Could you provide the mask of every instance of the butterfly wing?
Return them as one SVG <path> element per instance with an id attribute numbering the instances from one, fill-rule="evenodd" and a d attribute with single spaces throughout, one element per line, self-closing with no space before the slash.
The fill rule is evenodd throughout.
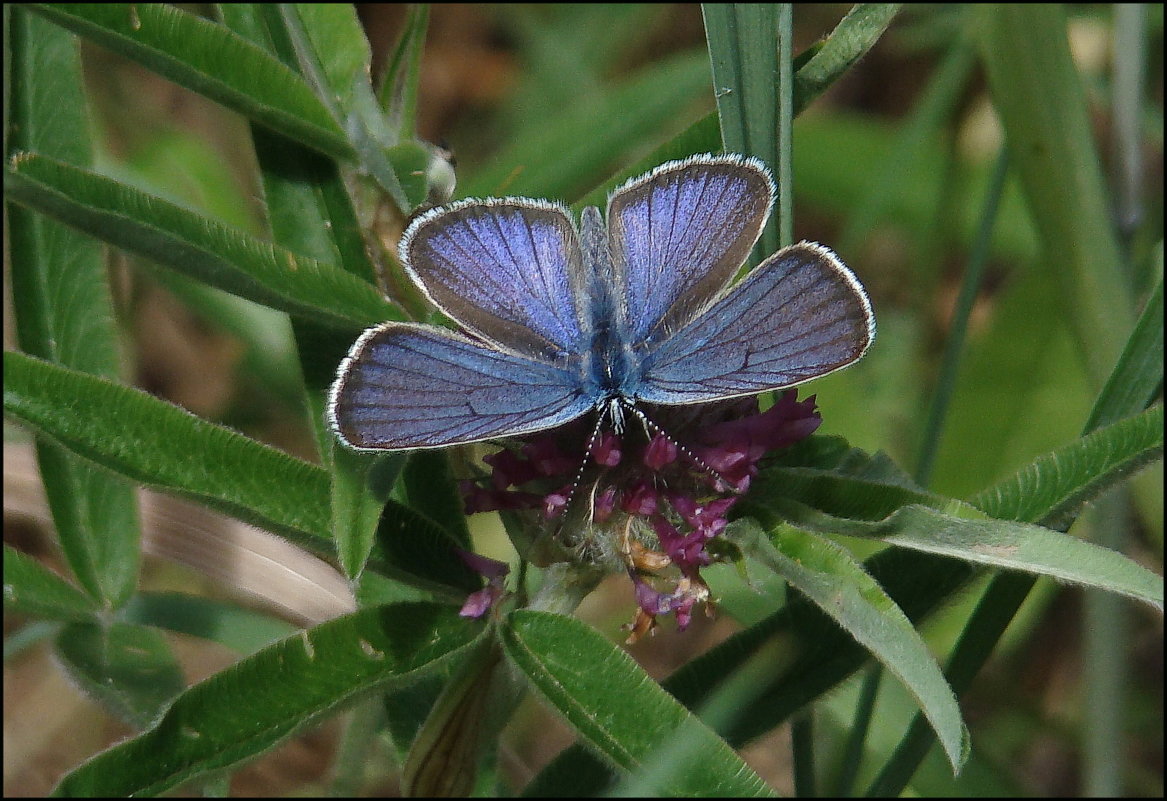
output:
<path id="1" fill-rule="evenodd" d="M 552 365 L 491 349 L 464 337 L 429 326 L 392 322 L 367 330 L 354 345 L 340 369 L 330 395 L 328 410 L 331 427 L 348 446 L 360 449 L 396 449 L 437 447 L 529 433 L 564 424 L 594 406 L 579 390 L 574 376 Z"/>
<path id="2" fill-rule="evenodd" d="M 874 316 L 866 294 L 855 276 L 830 249 L 807 241 L 775 253 L 696 320 L 675 333 L 645 358 L 638 399 L 667 405 L 706 402 L 791 386 L 833 372 L 859 359 L 871 344 L 875 331 Z"/>
<path id="3" fill-rule="evenodd" d="M 409 275 L 437 307 L 472 333 L 504 350 L 548 361 L 563 353 L 578 353 L 584 345 L 576 307 L 582 273 L 580 248 L 576 228 L 563 206 L 536 200 L 510 198 L 464 201 L 425 213 L 407 228 L 398 251 Z"/>
<path id="4" fill-rule="evenodd" d="M 705 155 L 667 163 L 615 190 L 609 200 L 607 213 L 610 247 L 617 280 L 625 289 L 622 327 L 629 344 L 659 342 L 697 316 L 738 272 L 762 230 L 774 198 L 773 183 L 765 166 L 759 160 L 732 155 L 716 156 Z"/>

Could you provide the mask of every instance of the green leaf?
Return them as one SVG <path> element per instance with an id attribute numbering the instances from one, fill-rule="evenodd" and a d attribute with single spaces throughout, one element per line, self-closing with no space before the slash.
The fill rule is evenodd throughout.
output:
<path id="1" fill-rule="evenodd" d="M 897 14 L 902 4 L 859 3 L 852 7 L 827 38 L 797 70 L 794 79 L 794 106 L 797 113 L 825 91 L 875 45 Z"/>
<path id="2" fill-rule="evenodd" d="M 141 483 L 199 501 L 242 520 L 284 534 L 321 554 L 331 551 L 328 515 L 328 480 L 326 471 L 220 426 L 204 421 L 177 407 L 140 391 L 15 353 L 4 353 L 4 412 L 50 436 L 77 454 Z"/>
<path id="3" fill-rule="evenodd" d="M 1141 413 L 1096 430 L 1049 454 L 1044 455 L 1013 475 L 973 497 L 970 503 L 997 518 L 1041 523 L 1052 528 L 1067 527 L 1081 506 L 1149 462 L 1162 456 L 1163 442 L 1163 407 L 1159 404 Z"/>
<path id="4" fill-rule="evenodd" d="M 100 608 L 94 601 L 68 582 L 41 564 L 34 558 L 5 544 L 3 564 L 4 588 L 4 607 L 8 611 L 54 620 L 69 621 L 91 621 Z"/>
<path id="5" fill-rule="evenodd" d="M 1025 574 L 1003 573 L 994 577 L 952 652 L 947 673 L 958 691 L 963 691 L 987 660 L 1033 586 L 1035 579 Z M 1038 509 L 1025 509 L 1026 470 L 978 495 L 975 500 L 984 508 L 996 514 L 1024 516 L 1048 525 L 1055 523 L 1068 528 L 1070 520 L 1064 511 L 1068 506 L 1061 499 L 1077 495 L 1076 481 L 1059 482 L 1056 459 L 1051 470 L 1043 470 L 1047 483 L 1054 489 L 1047 498 L 1048 506 Z M 930 733 L 917 716 L 876 779 L 866 793 L 876 796 L 899 794 L 907 784 L 931 745 Z M 1144 371 L 1129 377 L 1142 388 L 1129 393 L 1114 380 L 1108 380 L 1096 403 L 1085 430 L 1093 435 L 1099 421 L 1112 420 L 1134 412 L 1146 403 L 1148 377 Z M 1141 350 L 1154 346 L 1154 336 L 1147 337 L 1140 322 L 1114 372 L 1126 372 L 1132 363 L 1138 363 Z M 1162 598 L 1162 578 L 1153 576 L 1148 579 L 1150 597 Z M 1154 438 L 1162 449 L 1162 413 L 1160 407 Z M 1125 420 L 1108 429 L 1108 439 L 1121 440 L 1122 436 L 1113 436 Z M 1159 364 L 1150 368 L 1151 377 L 1163 370 Z M 1073 449 L 1087 440 L 1088 436 L 1066 447 Z M 1102 459 L 1122 465 L 1122 456 L 1117 459 Z"/>
<path id="6" fill-rule="evenodd" d="M 252 134 L 261 171 L 264 197 L 273 240 L 279 245 L 295 253 L 305 255 L 325 264 L 337 264 L 349 273 L 371 284 L 377 280 L 364 237 L 342 177 L 335 163 L 287 139 L 253 125 Z"/>
<path id="7" fill-rule="evenodd" d="M 407 141 L 390 148 L 386 155 L 392 168 L 400 183 L 411 211 L 427 201 L 433 204 L 445 202 L 454 188 L 453 169 L 441 154 L 441 149 L 415 141 Z"/>
<path id="8" fill-rule="evenodd" d="M 10 268 L 15 328 L 21 350 L 93 375 L 117 377 L 119 369 L 118 336 L 102 246 L 92 239 L 11 203 L 7 207 L 6 263 Z M 75 460 L 53 443 L 39 440 L 36 447 L 40 473 L 62 551 L 81 587 L 97 600 L 117 608 L 134 592 L 138 575 L 140 530 L 134 491 L 122 481 Z M 6 70 L 6 146 L 11 150 L 32 148 L 82 164 L 91 161 L 88 110 L 82 90 L 81 71 L 75 37 L 21 8 L 12 8 L 5 29 L 10 70 Z"/>
<path id="9" fill-rule="evenodd" d="M 412 209 L 385 151 L 398 142 L 384 120 L 370 82 L 370 50 L 355 10 L 350 4 L 274 4 L 264 9 L 273 38 L 288 44 L 301 73 L 336 120 L 340 122 L 363 170 L 377 181 L 404 214 Z"/>
<path id="10" fill-rule="evenodd" d="M 164 636 L 156 629 L 119 622 L 104 624 L 89 622 L 69 624 L 59 633 L 55 643 L 56 656 L 64 669 L 83 690 L 113 713 L 137 729 L 146 728 L 185 686 L 182 671 Z"/>
<path id="11" fill-rule="evenodd" d="M 704 705 L 720 679 L 736 671 L 771 643 L 778 642 L 794 661 L 776 665 L 770 675 L 759 679 L 754 701 L 733 718 L 716 727 L 718 732 L 737 748 L 768 732 L 829 690 L 870 660 L 870 653 L 814 605 L 787 605 L 764 620 L 739 632 L 687 663 L 664 681 L 662 686 L 690 710 Z M 864 568 L 916 625 L 971 578 L 974 570 L 963 562 L 888 548 L 865 561 Z M 535 798 L 565 786 L 573 789 L 572 795 L 601 795 L 611 780 L 608 769 L 580 746 L 573 746 L 552 762 L 524 791 Z"/>
<path id="12" fill-rule="evenodd" d="M 655 794 L 675 796 L 771 796 L 773 792 L 724 742 L 655 683 L 627 654 L 582 622 L 566 616 L 530 610 L 513 611 L 499 631 L 505 654 L 552 706 L 558 710 L 595 750 L 624 771 L 637 772 L 649 766 L 670 748 L 684 748 L 689 756 L 655 788 Z"/>
<path id="13" fill-rule="evenodd" d="M 977 673 L 987 660 L 1036 580 L 1033 576 L 1004 571 L 993 577 L 965 626 L 956 645 L 950 654 L 946 668 L 946 674 L 957 692 L 962 693 L 968 689 Z M 868 797 L 897 797 L 911 780 L 933 744 L 933 736 L 921 716 L 916 714 L 891 756 L 881 767 L 878 775 L 863 794 Z"/>
<path id="14" fill-rule="evenodd" d="M 774 499 L 764 504 L 797 528 L 824 533 L 877 537 L 885 543 L 922 552 L 961 559 L 972 563 L 1048 576 L 1061 581 L 1107 590 L 1143 601 L 1161 609 L 1163 602 L 1162 578 L 1120 553 L 1041 526 L 994 519 L 969 519 L 948 514 L 923 506 L 904 506 L 878 523 L 841 520 L 787 499 Z"/>
<path id="15" fill-rule="evenodd" d="M 214 19 L 220 22 L 236 35 L 261 48 L 269 51 L 273 50 L 271 38 L 268 33 L 263 19 L 264 9 L 258 4 L 226 3 L 216 3 L 212 7 Z M 285 66 L 292 64 L 290 60 L 284 59 Z"/>
<path id="16" fill-rule="evenodd" d="M 459 617 L 450 607 L 418 603 L 369 608 L 300 632 L 207 679 L 180 695 L 151 730 L 102 753 L 66 776 L 54 791 L 56 795 L 114 797 L 157 795 L 205 773 L 221 770 L 258 755 L 305 726 L 372 691 L 410 681 L 434 669 L 475 640 L 483 627 Z"/>
<path id="17" fill-rule="evenodd" d="M 291 70 L 259 47 L 219 25 L 173 7 L 159 4 L 109 4 L 42 4 L 31 6 L 36 12 L 74 32 L 135 61 L 182 86 L 206 96 L 278 132 L 326 154 L 345 160 L 355 155 L 339 126 L 308 85 Z"/>
<path id="18" fill-rule="evenodd" d="M 411 453 L 405 468 L 399 488 L 404 503 L 414 510 L 443 528 L 460 547 L 471 551 L 472 547 L 466 516 L 463 512 L 462 500 L 450 467 L 448 453 L 438 450 L 418 450 Z"/>
<path id="19" fill-rule="evenodd" d="M 968 758 L 969 738 L 955 695 L 925 643 L 899 607 L 843 548 L 819 537 L 796 532 L 779 524 L 764 533 L 755 528 L 751 538 L 753 555 L 814 603 L 876 657 L 911 693 L 937 733 L 955 773 Z"/>
<path id="20" fill-rule="evenodd" d="M 960 503 L 934 494 L 889 483 L 881 476 L 854 472 L 842 466 L 832 469 L 773 466 L 762 471 L 751 487 L 751 492 L 744 501 L 746 514 L 756 504 L 767 509 L 780 500 L 792 500 L 836 518 L 843 524 L 849 521 L 879 522 L 906 505 L 917 504 L 941 508 L 959 508 Z M 877 459 L 869 457 L 867 463 L 853 462 L 850 466 L 877 464 Z M 976 510 L 971 510 L 972 516 L 981 516 Z"/>
<path id="21" fill-rule="evenodd" d="M 405 687 L 387 690 L 382 696 L 381 701 L 385 716 L 386 728 L 399 764 L 403 764 L 408 757 L 409 750 L 424 722 L 430 714 L 449 679 L 450 675 L 464 660 L 474 658 L 468 655 L 445 665 L 445 669 L 428 675 Z M 366 578 L 371 574 L 365 573 Z"/>
<path id="22" fill-rule="evenodd" d="M 297 629 L 292 624 L 269 615 L 240 606 L 237 602 L 229 602 L 175 592 L 139 592 L 127 605 L 122 613 L 124 621 L 168 630 L 216 642 L 241 654 L 250 654 L 292 634 Z"/>
<path id="23" fill-rule="evenodd" d="M 402 453 L 375 455 L 353 451 L 337 443 L 333 449 L 331 494 L 332 528 L 336 538 L 338 558 L 346 576 L 355 581 L 360 575 L 373 547 L 379 522 L 391 488 L 406 462 L 406 455 Z M 376 482 L 370 482 L 371 475 L 379 475 Z"/>
<path id="24" fill-rule="evenodd" d="M 1118 362 L 1103 388 L 1086 424 L 1086 430 L 1091 431 L 1100 425 L 1111 422 L 1122 415 L 1120 410 L 1143 407 L 1149 404 L 1160 390 L 1163 380 L 1164 350 L 1164 323 L 1163 278 L 1160 274 Z M 1160 249 L 1160 272 L 1162 258 Z"/>
<path id="25" fill-rule="evenodd" d="M 378 91 L 378 99 L 386 114 L 387 124 L 395 133 L 399 141 L 412 140 L 416 135 L 416 116 L 420 67 L 428 25 L 429 5 L 418 3 L 409 6 L 401 33 L 383 76 Z"/>
<path id="26" fill-rule="evenodd" d="M 725 151 L 755 156 L 767 164 L 774 173 L 779 194 L 776 213 L 769 218 L 752 257 L 759 261 L 790 241 L 789 222 L 792 218 L 790 177 L 791 73 L 790 30 L 791 14 L 790 5 L 750 3 L 707 3 L 702 6 L 713 76 L 713 83 Z"/>
<path id="27" fill-rule="evenodd" d="M 771 504 L 778 499 L 788 499 L 836 518 L 840 533 L 864 536 L 865 526 L 856 521 L 880 523 L 902 507 L 913 505 L 927 506 L 961 518 L 977 518 L 985 515 L 1005 521 L 1035 522 L 1053 528 L 1055 522 L 1070 517 L 1079 507 L 1162 454 L 1162 409 L 1158 406 L 1073 441 L 1039 458 L 1009 478 L 973 497 L 969 504 L 914 488 L 897 469 L 890 473 L 887 458 L 881 454 L 870 456 L 856 449 L 845 450 L 825 437 L 813 437 L 789 449 L 759 475 L 748 502 Z M 814 469 L 802 464 L 819 464 Z"/>
<path id="28" fill-rule="evenodd" d="M 746 509 L 776 514 L 798 527 L 822 533 L 877 537 L 890 544 L 1106 589 L 1155 604 L 1162 605 L 1161 579 L 1119 553 L 1044 528 L 1015 521 L 1042 519 L 1045 524 L 1071 519 L 1081 505 L 1162 454 L 1162 409 L 1159 405 L 1138 416 L 1122 420 L 1039 459 L 1012 478 L 973 499 L 973 505 L 881 483 L 866 477 L 856 478 L 818 469 L 774 467 L 760 475 Z M 984 519 L 982 509 L 1005 519 Z"/>
<path id="29" fill-rule="evenodd" d="M 482 588 L 482 577 L 471 569 L 457 556 L 455 548 L 468 547 L 453 534 L 424 515 L 394 500 L 390 500 L 383 508 L 376 532 L 377 548 L 374 554 L 378 570 L 389 576 L 403 580 L 407 577 L 413 577 L 415 586 L 427 586 L 423 582 L 430 582 L 431 591 L 445 588 L 443 596 L 460 604 L 467 594 Z"/>
<path id="30" fill-rule="evenodd" d="M 1124 278 L 1123 261 L 1111 218 L 1110 197 L 1097 157 L 1085 94 L 1070 52 L 1065 13 L 1060 6 L 1039 4 L 984 4 L 972 8 L 994 106 L 1006 134 L 1011 164 L 1015 167 L 1044 248 L 1044 267 L 1066 303 L 1066 318 L 1074 332 L 1096 384 L 1101 385 L 1111 371 L 1133 320 L 1132 305 Z"/>
<path id="31" fill-rule="evenodd" d="M 12 160 L 5 187 L 8 197 L 95 237 L 248 299 L 276 308 L 341 327 L 363 327 L 399 316 L 372 286 L 335 267 L 267 243 L 102 176 L 42 156 L 23 154 Z"/>
<path id="32" fill-rule="evenodd" d="M 336 119 L 343 121 L 354 112 L 356 86 L 360 83 L 369 84 L 370 74 L 371 50 L 355 8 L 350 4 L 299 3 L 279 5 L 279 11 L 287 20 L 294 16 L 312 48 L 311 57 L 318 62 L 313 67 L 320 70 L 318 85 L 307 69 L 302 69 L 326 104 L 334 104 L 341 114 Z"/>
<path id="33" fill-rule="evenodd" d="M 402 794 L 406 797 L 468 797 L 472 794 L 480 762 L 500 733 L 497 729 L 514 710 L 509 708 L 504 716 L 488 716 L 487 710 L 499 699 L 502 682 L 495 679 L 502 658 L 500 646 L 493 638 L 483 638 L 475 648 L 467 651 L 438 695 L 429 706 L 429 712 L 413 739 L 401 769 Z M 417 699 L 398 696 L 412 707 Z M 484 729 L 495 729 L 488 734 Z"/>
<path id="34" fill-rule="evenodd" d="M 779 10 L 775 4 L 701 4 L 712 68 L 713 83 L 724 144 L 727 151 L 757 155 L 772 166 L 777 149 L 779 92 L 778 88 L 779 58 L 791 58 L 791 53 L 778 53 Z"/>

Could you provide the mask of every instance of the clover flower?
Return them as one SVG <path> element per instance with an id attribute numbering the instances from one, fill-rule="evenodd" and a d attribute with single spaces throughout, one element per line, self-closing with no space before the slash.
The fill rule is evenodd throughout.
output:
<path id="1" fill-rule="evenodd" d="M 454 551 L 467 566 L 487 579 L 487 586 L 469 595 L 459 613 L 461 617 L 482 618 L 505 594 L 504 580 L 509 571 L 509 566 L 505 563 L 458 548 Z"/>
<path id="2" fill-rule="evenodd" d="M 679 631 L 688 626 L 697 603 L 710 604 L 710 592 L 699 571 L 715 560 L 706 546 L 726 529 L 730 511 L 748 488 L 765 454 L 799 441 L 814 432 L 821 422 L 813 396 L 798 402 L 796 390 L 786 390 L 765 412 L 759 410 L 757 396 L 695 406 L 646 406 L 643 411 L 651 426 L 630 415 L 622 431 L 605 430 L 593 438 L 585 420 L 521 439 L 484 459 L 492 471 L 482 479 L 462 481 L 461 488 L 467 513 L 508 509 L 528 515 L 527 520 L 570 550 L 571 557 L 628 573 L 638 608 L 629 639 L 630 643 L 654 629 L 657 616 L 674 613 Z M 475 609 L 491 597 L 489 585 L 477 598 Z"/>

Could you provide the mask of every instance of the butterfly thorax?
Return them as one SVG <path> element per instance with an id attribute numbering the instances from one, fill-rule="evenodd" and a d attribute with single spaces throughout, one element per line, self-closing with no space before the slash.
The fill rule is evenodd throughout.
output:
<path id="1" fill-rule="evenodd" d="M 597 400 L 619 398 L 633 400 L 635 393 L 635 382 L 632 377 L 636 374 L 637 359 L 618 332 L 613 332 L 604 327 L 596 332 L 588 371 L 589 389 Z"/>

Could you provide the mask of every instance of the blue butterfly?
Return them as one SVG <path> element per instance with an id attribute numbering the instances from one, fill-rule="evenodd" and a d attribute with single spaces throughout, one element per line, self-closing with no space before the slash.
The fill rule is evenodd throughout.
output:
<path id="1" fill-rule="evenodd" d="M 346 445 L 363 451 L 432 448 L 526 434 L 560 426 L 593 410 L 616 421 L 642 403 L 673 405 L 705 403 L 787 387 L 833 372 L 858 360 L 870 346 L 875 330 L 872 307 L 860 282 L 829 248 L 808 241 L 779 250 L 726 292 L 759 237 L 773 204 L 776 189 L 767 167 L 757 159 L 730 154 L 697 156 L 664 164 L 616 189 L 609 197 L 605 222 L 595 206 L 584 209 L 578 228 L 564 205 L 525 198 L 469 199 L 429 211 L 410 224 L 400 243 L 400 259 L 411 279 L 440 310 L 463 327 L 465 334 L 425 324 L 390 322 L 365 330 L 340 366 L 327 408 L 331 426 Z"/>

